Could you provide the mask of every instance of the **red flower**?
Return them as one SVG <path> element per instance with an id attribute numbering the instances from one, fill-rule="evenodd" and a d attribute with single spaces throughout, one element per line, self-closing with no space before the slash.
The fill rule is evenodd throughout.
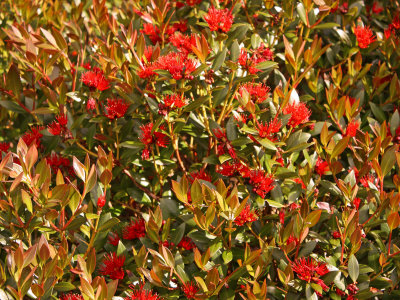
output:
<path id="1" fill-rule="evenodd" d="M 125 100 L 121 99 L 107 99 L 107 106 L 105 106 L 106 112 L 105 116 L 109 118 L 110 119 L 118 118 L 122 118 L 125 114 L 126 113 L 129 106 L 129 105 Z"/>
<path id="2" fill-rule="evenodd" d="M 36 127 L 32 127 L 30 131 L 31 132 L 26 132 L 22 137 L 22 138 L 27 146 L 29 147 L 34 142 L 37 148 L 40 146 L 41 142 L 40 139 L 44 136 L 39 132 L 44 129 L 44 127 L 38 126 Z"/>
<path id="3" fill-rule="evenodd" d="M 84 300 L 83 296 L 78 294 L 75 294 L 71 292 L 72 293 L 64 294 L 58 299 L 61 300 Z"/>
<path id="4" fill-rule="evenodd" d="M 142 143 L 145 144 L 145 148 L 142 154 L 142 159 L 148 159 L 149 157 L 149 147 L 150 147 L 154 144 L 158 145 L 160 147 L 167 147 L 168 143 L 168 139 L 166 134 L 157 131 L 153 131 L 153 123 L 149 123 L 140 127 L 141 131 L 142 131 L 139 138 Z"/>
<path id="5" fill-rule="evenodd" d="M 106 196 L 107 195 L 103 194 L 99 196 L 97 202 L 97 207 L 101 209 L 103 206 L 104 208 L 104 206 L 106 202 Z"/>
<path id="6" fill-rule="evenodd" d="M 316 162 L 315 169 L 316 173 L 317 173 L 321 176 L 325 174 L 329 171 L 329 167 L 328 163 L 320 158 L 318 158 Z"/>
<path id="7" fill-rule="evenodd" d="M 298 245 L 300 241 L 295 236 L 291 235 L 290 235 L 286 242 L 286 245 L 288 245 L 292 243 L 295 243 L 293 244 Z"/>
<path id="8" fill-rule="evenodd" d="M 122 268 L 124 264 L 125 260 L 125 256 L 119 256 L 119 258 L 115 252 L 111 254 L 106 255 L 103 261 L 103 265 L 101 266 L 99 270 L 101 274 L 105 276 L 109 276 L 112 279 L 123 279 L 124 277 L 124 269 Z"/>
<path id="9" fill-rule="evenodd" d="M 297 102 L 299 103 L 293 103 L 288 105 L 283 109 L 283 113 L 285 114 L 289 114 L 291 115 L 289 121 L 288 120 L 288 125 L 292 127 L 296 127 L 301 124 L 308 122 L 311 115 L 311 111 L 308 108 L 306 104 L 302 102 Z"/>
<path id="10" fill-rule="evenodd" d="M 143 26 L 143 30 L 139 30 L 143 33 L 149 36 L 149 38 L 153 44 L 156 44 L 157 42 L 161 42 L 162 40 L 160 36 L 160 29 L 156 26 L 152 24 L 148 23 L 145 23 Z"/>
<path id="11" fill-rule="evenodd" d="M 89 112 L 95 110 L 96 108 L 96 100 L 93 98 L 89 98 L 86 105 L 86 110 L 89 114 Z"/>
<path id="12" fill-rule="evenodd" d="M 5 142 L 1 142 L 0 145 L 0 156 L 2 151 L 3 152 L 7 153 L 10 147 L 10 143 Z"/>
<path id="13" fill-rule="evenodd" d="M 341 235 L 339 231 L 335 231 L 332 233 L 332 237 L 335 239 L 340 239 L 341 237 Z"/>
<path id="14" fill-rule="evenodd" d="M 260 137 L 263 138 L 267 138 L 272 141 L 275 141 L 277 138 L 273 136 L 280 131 L 281 125 L 281 121 L 275 118 L 276 119 L 274 119 L 268 123 L 262 124 L 257 121 L 256 128 Z"/>
<path id="15" fill-rule="evenodd" d="M 123 238 L 127 240 L 131 240 L 143 237 L 145 237 L 146 230 L 145 227 L 145 222 L 143 219 L 139 219 L 141 220 L 133 221 L 123 229 L 122 234 Z"/>
<path id="16" fill-rule="evenodd" d="M 244 48 L 241 49 L 241 52 L 238 59 L 239 64 L 251 74 L 256 74 L 256 73 L 261 71 L 262 70 L 256 68 L 257 64 L 258 64 L 265 61 L 269 61 L 273 60 L 273 52 L 267 47 L 263 44 L 260 47 L 250 52 L 253 52 L 249 58 L 248 54 L 248 50 Z"/>
<path id="17" fill-rule="evenodd" d="M 118 234 L 117 233 L 113 233 L 111 232 L 108 238 L 109 243 L 114 246 L 118 246 L 120 239 Z"/>
<path id="18" fill-rule="evenodd" d="M 202 0 L 186 0 L 186 4 L 189 6 L 194 6 L 201 3 Z"/>
<path id="19" fill-rule="evenodd" d="M 254 210 L 250 210 L 250 206 L 248 203 L 245 208 L 240 212 L 239 216 L 236 217 L 234 221 L 238 226 L 242 226 L 246 223 L 249 222 L 253 222 L 257 220 L 257 215 Z"/>
<path id="20" fill-rule="evenodd" d="M 187 102 L 185 98 L 176 94 L 172 94 L 174 95 L 168 95 L 164 97 L 163 102 L 165 103 L 159 103 L 159 114 L 161 114 L 165 116 L 167 115 L 169 111 L 174 110 L 177 108 L 180 108 L 186 105 Z"/>
<path id="21" fill-rule="evenodd" d="M 192 73 L 196 70 L 196 61 L 192 59 L 187 58 L 186 54 L 172 52 L 164 56 L 159 57 L 157 61 L 155 62 L 154 67 L 155 69 L 159 69 L 168 71 L 175 80 L 186 79 L 193 79 Z"/>
<path id="22" fill-rule="evenodd" d="M 196 246 L 191 239 L 187 237 L 183 237 L 180 242 L 179 241 L 178 247 L 183 248 L 186 250 L 190 250 L 196 248 Z"/>
<path id="23" fill-rule="evenodd" d="M 199 289 L 196 284 L 192 282 L 188 282 L 187 284 L 186 282 L 182 288 L 182 289 L 187 299 L 194 299 Z"/>
<path id="24" fill-rule="evenodd" d="M 226 132 L 222 129 L 214 129 L 213 132 L 219 144 L 218 143 L 217 150 L 217 155 L 222 155 L 228 152 L 230 156 L 234 159 L 236 159 L 237 156 L 235 151 L 232 145 L 228 139 L 227 140 Z"/>
<path id="25" fill-rule="evenodd" d="M 266 86 L 262 83 L 246 83 L 242 85 L 241 85 L 239 89 L 239 93 L 243 98 L 244 90 L 245 92 L 246 90 L 249 95 L 251 100 L 256 103 L 261 103 L 265 101 L 269 96 L 269 92 L 272 90 L 267 86 Z"/>
<path id="26" fill-rule="evenodd" d="M 56 174 L 57 174 L 60 169 L 61 172 L 65 171 L 68 175 L 66 177 L 74 176 L 75 174 L 74 170 L 69 159 L 61 156 L 55 153 L 52 153 L 51 156 L 46 157 L 46 161 L 50 166 L 55 175 Z"/>
<path id="27" fill-rule="evenodd" d="M 193 52 L 192 47 L 192 46 L 196 46 L 196 36 L 192 34 L 191 36 L 182 34 L 182 33 L 178 31 L 169 37 L 169 40 L 171 43 L 173 45 L 182 53 L 186 55 Z"/>
<path id="28" fill-rule="evenodd" d="M 191 183 L 193 183 L 196 179 L 203 180 L 210 182 L 212 182 L 212 179 L 210 175 L 206 171 L 202 169 L 202 170 L 190 173 L 190 177 L 188 178 Z"/>
<path id="29" fill-rule="evenodd" d="M 124 298 L 124 300 L 161 300 L 161 297 L 160 299 L 157 293 L 154 293 L 154 295 L 152 290 L 145 290 L 144 287 L 144 283 L 142 283 L 137 286 L 132 285 L 128 286 L 133 290 L 129 296 Z"/>
<path id="30" fill-rule="evenodd" d="M 304 259 L 306 258 L 301 258 L 291 262 L 292 270 L 298 275 L 299 279 L 303 280 L 309 283 L 312 282 L 317 284 L 321 286 L 323 290 L 327 291 L 329 288 L 319 277 L 323 276 L 329 272 L 325 263 L 318 262 L 312 258 Z"/>
<path id="31" fill-rule="evenodd" d="M 279 220 L 280 224 L 284 225 L 285 217 L 285 212 L 284 210 L 280 210 L 279 215 Z"/>
<path id="32" fill-rule="evenodd" d="M 299 184 L 301 184 L 302 188 L 302 189 L 306 189 L 307 187 L 304 183 L 301 178 L 295 178 L 294 181 Z"/>
<path id="33" fill-rule="evenodd" d="M 356 121 L 352 121 L 352 122 L 348 124 L 346 131 L 346 136 L 355 137 L 360 124 Z"/>
<path id="34" fill-rule="evenodd" d="M 345 296 L 346 295 L 344 291 L 340 290 L 337 286 L 335 291 L 337 295 L 341 296 Z"/>
<path id="35" fill-rule="evenodd" d="M 216 31 L 225 32 L 225 33 L 229 31 L 233 23 L 233 16 L 230 10 L 226 9 L 228 8 L 222 9 L 216 9 L 215 7 L 211 7 L 208 12 L 208 13 L 204 18 L 208 25 L 211 31 Z"/>
<path id="36" fill-rule="evenodd" d="M 357 197 L 355 198 L 354 198 L 352 202 L 354 207 L 358 210 L 361 202 L 361 199 Z"/>
<path id="37" fill-rule="evenodd" d="M 260 170 L 254 170 L 250 172 L 250 183 L 253 187 L 253 191 L 257 194 L 264 199 L 267 193 L 273 189 L 274 188 L 273 183 L 274 183 L 273 176 L 272 174 L 268 175 L 264 171 Z"/>
<path id="38" fill-rule="evenodd" d="M 360 48 L 367 48 L 369 45 L 370 44 L 375 41 L 375 38 L 371 29 L 367 26 L 368 27 L 357 26 L 354 30 L 354 34 L 355 34 Z"/>
<path id="39" fill-rule="evenodd" d="M 372 12 L 375 14 L 379 14 L 385 9 L 379 4 L 381 3 L 375 2 L 374 1 L 372 8 Z"/>
<path id="40" fill-rule="evenodd" d="M 58 114 L 60 115 L 56 116 L 56 120 L 54 121 L 49 125 L 48 126 L 48 131 L 53 135 L 60 135 L 66 131 L 67 131 L 67 127 L 66 126 L 68 122 L 67 116 L 63 114 Z"/>
<path id="41" fill-rule="evenodd" d="M 97 89 L 101 91 L 102 91 L 106 90 L 110 88 L 109 83 L 103 74 L 103 71 L 96 67 L 95 68 L 94 66 L 93 71 L 89 71 L 84 73 L 81 78 L 81 81 L 90 88 L 93 89 Z"/>

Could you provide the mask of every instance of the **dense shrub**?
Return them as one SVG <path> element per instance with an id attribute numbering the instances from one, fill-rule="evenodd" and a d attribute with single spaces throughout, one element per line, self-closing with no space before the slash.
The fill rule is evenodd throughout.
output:
<path id="1" fill-rule="evenodd" d="M 400 116 L 398 108 L 400 95 L 399 66 L 400 7 L 398 1 L 271 0 L 213 1 L 190 0 L 116 1 L 43 1 L 3 0 L 0 4 L 1 39 L 0 134 L 0 299 L 7 299 L 183 299 L 295 299 L 306 298 L 359 299 L 399 297 L 400 254 L 399 215 Z"/>

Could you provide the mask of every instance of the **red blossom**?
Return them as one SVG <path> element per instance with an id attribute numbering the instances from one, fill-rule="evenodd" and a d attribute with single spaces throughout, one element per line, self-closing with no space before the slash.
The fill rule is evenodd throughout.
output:
<path id="1" fill-rule="evenodd" d="M 107 195 L 103 194 L 99 196 L 97 200 L 97 207 L 101 209 L 103 206 L 104 208 L 104 206 L 106 202 L 106 196 Z"/>
<path id="2" fill-rule="evenodd" d="M 245 90 L 249 95 L 251 100 L 256 103 L 261 103 L 265 101 L 269 96 L 269 94 L 271 90 L 268 86 L 266 86 L 262 83 L 245 83 L 240 86 L 239 90 L 239 94 L 243 97 Z"/>
<path id="3" fill-rule="evenodd" d="M 144 283 L 142 283 L 140 284 L 135 286 L 133 285 L 128 286 L 133 290 L 128 297 L 125 297 L 124 300 L 161 300 L 161 299 L 156 292 L 155 294 L 152 290 L 148 290 L 144 289 Z"/>
<path id="4" fill-rule="evenodd" d="M 125 260 L 125 256 L 118 256 L 114 251 L 113 253 L 106 255 L 103 261 L 103 265 L 99 268 L 100 273 L 104 276 L 108 276 L 112 279 L 123 279 L 125 274 L 124 273 L 123 265 L 124 265 Z"/>
<path id="5" fill-rule="evenodd" d="M 199 289 L 195 283 L 191 282 L 188 282 L 183 285 L 182 290 L 184 293 L 187 299 L 194 299 Z"/>
<path id="6" fill-rule="evenodd" d="M 93 98 L 89 98 L 86 105 L 86 111 L 89 113 L 94 110 L 96 109 L 96 100 Z"/>
<path id="7" fill-rule="evenodd" d="M 280 210 L 279 215 L 279 220 L 280 224 L 284 225 L 285 219 L 285 210 L 281 209 L 283 210 Z"/>
<path id="8" fill-rule="evenodd" d="M 136 221 L 131 221 L 131 223 L 124 228 L 122 232 L 122 237 L 127 240 L 132 240 L 137 239 L 143 237 L 145 237 L 146 232 L 145 225 L 145 220 L 141 219 Z"/>
<path id="9" fill-rule="evenodd" d="M 204 180 L 210 182 L 212 182 L 212 179 L 210 175 L 206 171 L 202 169 L 202 170 L 190 173 L 190 177 L 188 177 L 189 180 L 192 184 L 196 179 L 200 180 Z"/>
<path id="10" fill-rule="evenodd" d="M 162 41 L 162 39 L 160 35 L 160 29 L 156 26 L 152 24 L 148 23 L 145 23 L 143 26 L 143 30 L 139 30 L 143 33 L 149 36 L 149 38 L 153 44 L 155 44 Z"/>
<path id="11" fill-rule="evenodd" d="M 335 239 L 340 239 L 341 237 L 341 235 L 339 231 L 335 231 L 332 233 L 332 237 Z"/>
<path id="12" fill-rule="evenodd" d="M 352 122 L 348 124 L 346 131 L 346 136 L 355 137 L 360 124 L 359 123 L 359 122 L 353 120 Z"/>
<path id="13" fill-rule="evenodd" d="M 83 296 L 75 293 L 70 292 L 72 293 L 64 294 L 58 299 L 61 300 L 84 300 Z"/>
<path id="14" fill-rule="evenodd" d="M 22 138 L 27 146 L 29 147 L 31 144 L 35 143 L 35 144 L 37 148 L 40 147 L 41 142 L 40 140 L 43 136 L 44 135 L 39 132 L 45 128 L 41 126 L 36 126 L 38 127 L 32 127 L 30 130 L 30 132 L 26 132 L 22 137 Z"/>
<path id="15" fill-rule="evenodd" d="M 168 38 L 172 45 L 173 45 L 182 53 L 186 55 L 193 52 L 192 47 L 197 45 L 196 44 L 196 36 L 192 34 L 191 36 L 183 34 L 180 32 L 176 32 Z"/>
<path id="16" fill-rule="evenodd" d="M 182 248 L 186 250 L 192 250 L 192 249 L 196 248 L 196 246 L 191 239 L 187 237 L 183 237 L 180 242 L 179 241 L 178 247 Z"/>
<path id="17" fill-rule="evenodd" d="M 271 50 L 263 44 L 260 47 L 252 51 L 250 51 L 250 55 L 249 57 L 249 52 L 246 48 L 242 48 L 238 60 L 239 64 L 251 74 L 257 74 L 255 73 L 262 71 L 256 67 L 259 63 L 266 61 L 272 61 L 273 59 L 273 51 Z"/>
<path id="18" fill-rule="evenodd" d="M 306 260 L 303 256 L 303 258 L 297 259 L 293 262 L 291 262 L 292 270 L 297 274 L 298 278 L 305 281 L 309 283 L 315 283 L 321 286 L 324 291 L 326 291 L 330 288 L 319 278 L 330 272 L 329 271 L 325 263 L 319 262 L 310 257 Z"/>
<path id="19" fill-rule="evenodd" d="M 294 235 L 290 235 L 286 242 L 286 245 L 288 245 L 292 243 L 293 243 L 297 246 L 299 243 L 300 242 L 298 238 L 297 239 Z"/>
<path id="20" fill-rule="evenodd" d="M 272 141 L 276 140 L 275 134 L 279 132 L 281 127 L 281 121 L 275 118 L 276 119 L 274 119 L 268 123 L 262 124 L 264 123 L 259 123 L 257 120 L 256 127 L 258 133 L 261 138 L 267 138 Z"/>
<path id="21" fill-rule="evenodd" d="M 287 115 L 288 114 L 290 114 L 290 118 L 288 122 L 288 125 L 292 127 L 296 127 L 301 124 L 308 122 L 311 115 L 311 111 L 308 108 L 306 104 L 302 102 L 297 102 L 299 103 L 293 103 L 288 105 L 283 109 L 283 113 Z"/>
<path id="22" fill-rule="evenodd" d="M 357 26 L 354 30 L 354 35 L 355 33 L 358 43 L 359 47 L 363 49 L 368 47 L 371 43 L 375 41 L 375 38 L 373 33 L 371 29 L 367 26 L 368 27 Z"/>
<path id="23" fill-rule="evenodd" d="M 106 111 L 105 116 L 109 118 L 110 119 L 118 118 L 122 118 L 125 114 L 127 111 L 129 107 L 129 105 L 125 100 L 121 99 L 107 99 L 107 104 L 105 107 Z"/>
<path id="24" fill-rule="evenodd" d="M 228 139 L 227 140 L 226 132 L 222 129 L 214 129 L 213 132 L 218 142 L 217 151 L 217 155 L 222 155 L 228 152 L 230 156 L 234 159 L 238 158 L 237 157 L 236 153 L 232 145 Z"/>
<path id="25" fill-rule="evenodd" d="M 240 212 L 239 216 L 236 217 L 234 221 L 236 225 L 241 226 L 243 226 L 245 223 L 252 222 L 256 221 L 258 218 L 256 213 L 254 210 L 250 210 L 250 206 L 248 203 L 245 208 Z"/>
<path id="26" fill-rule="evenodd" d="M 117 233 L 113 233 L 111 232 L 108 238 L 109 243 L 114 246 L 118 246 L 120 239 L 118 234 Z"/>
<path id="27" fill-rule="evenodd" d="M 316 162 L 315 169 L 316 173 L 320 175 L 320 176 L 324 175 L 330 170 L 329 167 L 328 163 L 320 158 L 318 158 Z"/>
<path id="28" fill-rule="evenodd" d="M 222 9 L 216 9 L 215 7 L 211 7 L 208 12 L 208 13 L 204 18 L 208 25 L 211 31 L 216 31 L 225 32 L 225 33 L 229 31 L 233 23 L 233 16 L 230 10 L 226 9 L 228 8 Z"/>
<path id="29" fill-rule="evenodd" d="M 203 1 L 201 0 L 186 0 L 186 4 L 189 6 L 194 6 L 201 3 Z"/>
<path id="30" fill-rule="evenodd" d="M 304 183 L 301 178 L 295 178 L 294 181 L 299 184 L 301 184 L 302 188 L 302 189 L 306 189 L 307 187 Z"/>
<path id="31" fill-rule="evenodd" d="M 166 134 L 157 131 L 153 131 L 153 123 L 149 123 L 145 125 L 140 126 L 141 132 L 139 139 L 145 146 L 145 148 L 142 154 L 142 159 L 148 159 L 149 155 L 149 149 L 152 145 L 156 144 L 160 147 L 167 147 L 168 143 L 168 139 Z"/>
<path id="32" fill-rule="evenodd" d="M 375 14 L 380 14 L 384 9 L 379 2 L 374 1 L 372 8 L 372 12 Z"/>
<path id="33" fill-rule="evenodd" d="M 0 145 L 0 154 L 1 156 L 1 152 L 7 153 L 10 147 L 10 143 L 5 142 L 1 142 Z"/>
<path id="34" fill-rule="evenodd" d="M 355 198 L 354 198 L 352 202 L 354 207 L 358 210 L 359 210 L 360 202 L 361 204 L 361 199 L 357 197 Z"/>
<path id="35" fill-rule="evenodd" d="M 92 89 L 98 89 L 99 91 L 103 91 L 108 89 L 110 88 L 108 80 L 104 77 L 103 71 L 96 67 L 95 68 L 94 66 L 93 71 L 89 71 L 82 74 L 81 81 L 87 86 Z"/>
<path id="36" fill-rule="evenodd" d="M 271 174 L 267 174 L 262 170 L 254 170 L 250 172 L 250 178 L 249 182 L 253 187 L 253 191 L 257 194 L 264 199 L 265 199 L 266 194 L 274 188 L 273 184 L 274 182 L 273 175 Z"/>
<path id="37" fill-rule="evenodd" d="M 175 110 L 177 108 L 181 108 L 186 105 L 187 101 L 183 96 L 180 96 L 176 94 L 172 94 L 174 95 L 166 95 L 163 100 L 163 103 L 159 103 L 159 114 L 161 114 L 165 116 L 167 115 L 169 111 Z"/>

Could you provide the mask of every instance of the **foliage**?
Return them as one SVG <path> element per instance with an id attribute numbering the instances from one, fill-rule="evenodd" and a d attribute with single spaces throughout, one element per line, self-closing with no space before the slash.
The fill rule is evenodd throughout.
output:
<path id="1" fill-rule="evenodd" d="M 212 299 L 315 299 L 319 297 L 357 299 L 399 297 L 400 254 L 399 215 L 400 117 L 398 107 L 400 94 L 399 1 L 354 1 L 306 0 L 178 1 L 174 0 L 132 1 L 38 1 L 6 0 L 0 2 L 0 50 L 2 54 L 0 92 L 0 209 L 0 299 L 7 299 Z"/>

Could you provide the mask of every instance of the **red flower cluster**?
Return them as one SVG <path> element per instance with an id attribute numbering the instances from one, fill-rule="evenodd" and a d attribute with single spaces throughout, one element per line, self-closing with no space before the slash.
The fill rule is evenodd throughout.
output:
<path id="1" fill-rule="evenodd" d="M 269 61 L 273 60 L 273 53 L 269 48 L 264 46 L 264 44 L 263 43 L 260 47 L 252 51 L 251 50 L 250 57 L 248 51 L 248 50 L 244 48 L 241 49 L 241 52 L 238 59 L 239 64 L 251 74 L 256 74 L 256 73 L 261 71 L 262 70 L 256 68 L 256 66 L 260 63 L 265 61 Z"/>
<path id="2" fill-rule="evenodd" d="M 357 26 L 354 30 L 354 34 L 355 34 L 360 48 L 367 48 L 371 43 L 375 41 L 375 38 L 371 29 L 367 26 L 368 27 Z"/>
<path id="3" fill-rule="evenodd" d="M 62 114 L 59 114 L 56 118 L 48 127 L 48 131 L 53 135 L 60 135 L 64 133 L 68 130 L 67 127 L 68 120 L 66 115 Z"/>
<path id="4" fill-rule="evenodd" d="M 192 184 L 196 179 L 200 180 L 204 180 L 210 182 L 212 182 L 212 179 L 210 174 L 205 171 L 206 170 L 201 169 L 201 170 L 195 172 L 191 172 L 190 175 L 190 177 L 188 177 L 189 180 Z"/>
<path id="5" fill-rule="evenodd" d="M 300 242 L 298 238 L 297 239 L 294 235 L 290 235 L 286 242 L 286 245 L 288 245 L 292 243 L 293 243 L 297 246 L 299 243 Z"/>
<path id="6" fill-rule="evenodd" d="M 150 23 L 145 23 L 140 31 L 146 35 L 148 35 L 150 40 L 154 45 L 158 43 L 158 42 L 162 42 L 161 31 L 159 27 Z M 181 22 L 174 23 L 174 24 L 167 27 L 164 33 L 167 37 L 169 34 L 169 36 L 173 35 L 176 31 L 184 32 L 187 30 L 187 26 L 186 21 L 179 21 Z"/>
<path id="7" fill-rule="evenodd" d="M 233 23 L 233 16 L 230 10 L 226 9 L 228 8 L 222 9 L 216 9 L 215 7 L 211 7 L 208 12 L 208 13 L 204 18 L 208 25 L 211 31 L 228 32 L 230 29 Z"/>
<path id="8" fill-rule="evenodd" d="M 386 39 L 389 39 L 392 35 L 394 36 L 396 41 L 398 41 L 398 37 L 400 32 L 400 20 L 398 16 L 395 16 L 392 21 L 392 22 L 387 29 L 384 30 L 384 34 Z"/>
<path id="9" fill-rule="evenodd" d="M 354 198 L 352 202 L 354 207 L 358 210 L 361 202 L 361 199 L 357 197 L 355 198 Z"/>
<path id="10" fill-rule="evenodd" d="M 257 194 L 264 199 L 267 193 L 273 189 L 274 178 L 272 174 L 266 174 L 265 171 L 261 170 L 252 170 L 250 173 L 250 178 L 249 182 L 253 187 L 253 191 Z"/>
<path id="11" fill-rule="evenodd" d="M 35 126 L 37 127 L 32 127 L 30 130 L 30 132 L 26 132 L 22 137 L 23 140 L 28 147 L 32 144 L 35 143 L 36 147 L 39 148 L 41 143 L 40 139 L 43 137 L 43 136 L 44 135 L 39 132 L 45 128 L 41 126 Z"/>
<path id="12" fill-rule="evenodd" d="M 145 145 L 145 149 L 143 151 L 142 155 L 142 159 L 149 159 L 150 152 L 149 149 L 154 143 L 160 147 L 167 147 L 168 143 L 167 135 L 161 132 L 155 131 L 153 131 L 153 123 L 148 123 L 147 125 L 143 125 L 139 128 L 141 128 L 140 141 Z"/>
<path id="13" fill-rule="evenodd" d="M 87 86 L 91 89 L 98 89 L 99 91 L 103 91 L 109 89 L 110 87 L 109 82 L 105 77 L 103 73 L 103 71 L 96 67 L 94 67 L 92 71 L 84 72 L 86 73 L 82 74 L 81 81 Z"/>
<path id="14" fill-rule="evenodd" d="M 360 125 L 359 122 L 353 120 L 351 123 L 349 123 L 346 129 L 346 136 L 355 137 L 358 129 Z"/>
<path id="15" fill-rule="evenodd" d="M 241 176 L 247 179 L 250 175 L 250 169 L 245 165 L 240 162 L 229 162 L 231 161 L 221 164 L 223 165 L 218 166 L 216 171 L 220 174 L 229 177 L 236 175 L 234 174 L 238 174 Z"/>
<path id="16" fill-rule="evenodd" d="M 188 54 L 193 52 L 192 47 L 197 45 L 196 44 L 196 36 L 193 34 L 189 36 L 189 35 L 182 34 L 181 32 L 176 32 L 168 38 L 171 44 L 177 48 L 177 50 L 187 56 Z"/>
<path id="17" fill-rule="evenodd" d="M 188 58 L 186 54 L 180 53 L 172 52 L 164 56 L 159 57 L 156 61 L 152 63 L 148 63 L 141 68 L 138 72 L 138 76 L 144 79 L 151 77 L 157 74 L 153 71 L 158 70 L 164 70 L 168 71 L 175 80 L 186 79 L 193 79 L 192 73 L 195 71 L 197 62 L 195 60 Z"/>
<path id="18" fill-rule="evenodd" d="M 122 232 L 122 237 L 127 240 L 131 240 L 143 237 L 145 237 L 146 230 L 145 227 L 145 220 L 141 219 L 136 221 L 131 221 L 131 223 L 124 228 Z"/>
<path id="19" fill-rule="evenodd" d="M 228 139 L 226 135 L 226 132 L 222 129 L 214 129 L 213 132 L 218 142 L 217 151 L 217 155 L 222 155 L 228 152 L 231 157 L 235 159 L 236 159 L 237 156 L 235 151 L 231 143 Z"/>
<path id="20" fill-rule="evenodd" d="M 159 114 L 166 116 L 167 115 L 169 111 L 174 110 L 177 108 L 181 108 L 186 105 L 187 101 L 183 96 L 184 95 L 180 96 L 176 94 L 172 94 L 174 95 L 168 95 L 164 97 L 163 102 L 164 103 L 159 103 Z"/>
<path id="21" fill-rule="evenodd" d="M 73 168 L 69 159 L 61 156 L 55 153 L 52 153 L 51 155 L 46 158 L 47 163 L 49 164 L 54 174 L 57 174 L 59 169 L 62 173 L 66 173 L 71 177 L 76 176 Z"/>
<path id="22" fill-rule="evenodd" d="M 295 178 L 294 181 L 299 184 L 301 184 L 302 188 L 302 189 L 306 189 L 307 187 L 304 183 L 301 178 Z"/>
<path id="23" fill-rule="evenodd" d="M 124 273 L 123 265 L 124 265 L 125 260 L 125 256 L 119 256 L 119 258 L 115 252 L 111 254 L 106 255 L 103 261 L 103 265 L 101 266 L 99 270 L 101 274 L 105 276 L 109 276 L 112 279 L 123 279 L 125 274 Z"/>
<path id="24" fill-rule="evenodd" d="M 110 244 L 114 246 L 118 246 L 120 239 L 118 234 L 116 233 L 112 233 L 112 231 L 108 237 L 108 240 Z"/>
<path id="25" fill-rule="evenodd" d="M 335 239 L 340 239 L 341 237 L 341 235 L 339 231 L 335 231 L 332 233 L 332 237 Z"/>
<path id="26" fill-rule="evenodd" d="M 252 82 L 254 83 L 246 83 L 241 85 L 239 89 L 239 93 L 243 98 L 244 90 L 245 92 L 246 90 L 249 95 L 251 100 L 256 103 L 261 103 L 265 101 L 269 96 L 269 92 L 272 90 L 267 86 L 266 86 L 262 83 L 256 83 Z"/>
<path id="27" fill-rule="evenodd" d="M 291 115 L 289 121 L 288 120 L 288 125 L 292 127 L 296 127 L 301 124 L 308 122 L 311 115 L 311 111 L 308 108 L 306 104 L 302 102 L 297 102 L 299 103 L 293 103 L 288 105 L 283 109 L 283 113 L 285 114 L 289 114 Z"/>
<path id="28" fill-rule="evenodd" d="M 262 124 L 257 121 L 256 128 L 260 137 L 263 138 L 267 138 L 272 141 L 274 141 L 278 138 L 276 138 L 275 134 L 279 132 L 281 127 L 281 121 L 275 118 L 276 119 L 274 119 L 268 123 Z"/>
<path id="29" fill-rule="evenodd" d="M 182 248 L 186 250 L 191 250 L 195 248 L 196 248 L 196 246 L 191 239 L 187 237 L 183 237 L 179 243 L 178 242 L 178 247 Z"/>
<path id="30" fill-rule="evenodd" d="M 10 143 L 5 142 L 1 142 L 0 145 L 0 155 L 1 157 L 1 152 L 7 153 L 10 147 Z"/>
<path id="31" fill-rule="evenodd" d="M 154 295 L 152 290 L 145 290 L 144 287 L 144 283 L 142 283 L 137 286 L 131 285 L 130 284 L 130 288 L 133 290 L 128 297 L 125 297 L 124 300 L 161 300 L 157 293 L 154 293 Z"/>
<path id="32" fill-rule="evenodd" d="M 239 216 L 236 217 L 234 221 L 236 225 L 241 226 L 248 222 L 253 222 L 257 220 L 258 218 L 256 213 L 254 210 L 250 210 L 250 206 L 248 203 L 245 208 L 240 212 Z"/>
<path id="33" fill-rule="evenodd" d="M 317 261 L 312 258 L 304 259 L 306 258 L 300 258 L 291 263 L 292 268 L 294 272 L 298 275 L 299 279 L 303 280 L 309 283 L 313 282 L 321 286 L 324 291 L 326 291 L 330 288 L 326 285 L 320 277 L 330 272 L 327 268 L 326 264 Z"/>
<path id="34" fill-rule="evenodd" d="M 58 299 L 61 300 L 84 300 L 83 296 L 78 294 L 75 294 L 71 292 L 72 293 L 64 294 Z"/>
<path id="35" fill-rule="evenodd" d="M 317 162 L 316 160 L 315 170 L 320 176 L 324 175 L 328 172 L 330 171 L 329 166 L 327 162 L 318 157 Z"/>
<path id="36" fill-rule="evenodd" d="M 195 283 L 191 282 L 186 282 L 182 288 L 182 292 L 183 291 L 187 299 L 194 299 L 199 289 Z"/>
<path id="37" fill-rule="evenodd" d="M 107 105 L 105 106 L 106 114 L 104 115 L 110 119 L 118 118 L 122 118 L 125 114 L 126 113 L 129 106 L 129 105 L 125 100 L 121 99 L 107 99 Z"/>

